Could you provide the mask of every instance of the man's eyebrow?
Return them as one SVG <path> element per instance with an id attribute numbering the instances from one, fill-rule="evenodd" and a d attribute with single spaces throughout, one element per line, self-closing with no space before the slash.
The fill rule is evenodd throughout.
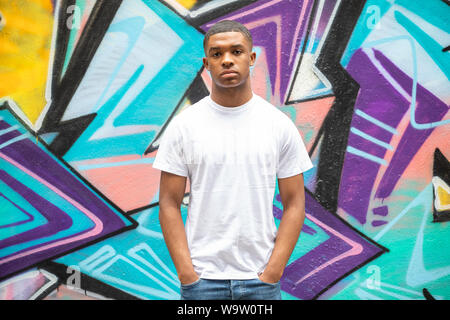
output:
<path id="1" fill-rule="evenodd" d="M 209 52 L 216 50 L 220 50 L 220 47 L 210 47 L 208 51 Z"/>
<path id="2" fill-rule="evenodd" d="M 235 44 L 230 46 L 232 48 L 244 48 L 244 45 L 242 44 Z M 219 50 L 223 48 L 221 47 L 210 47 L 208 51 L 209 52 L 216 50 Z"/>

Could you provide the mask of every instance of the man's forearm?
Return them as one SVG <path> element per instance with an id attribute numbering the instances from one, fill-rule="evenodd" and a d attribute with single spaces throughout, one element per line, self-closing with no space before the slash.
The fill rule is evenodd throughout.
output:
<path id="1" fill-rule="evenodd" d="M 195 281 L 197 277 L 193 267 L 187 242 L 185 230 L 180 210 L 174 207 L 169 207 L 165 208 L 161 207 L 159 216 L 161 227 L 165 241 L 181 282 L 182 283 L 189 283 Z"/>
<path id="2" fill-rule="evenodd" d="M 305 214 L 304 207 L 300 208 L 296 207 L 292 207 L 284 210 L 282 218 L 279 226 L 274 248 L 271 256 L 264 272 L 264 275 L 267 280 L 278 281 L 281 277 L 288 261 L 297 242 L 304 222 Z"/>

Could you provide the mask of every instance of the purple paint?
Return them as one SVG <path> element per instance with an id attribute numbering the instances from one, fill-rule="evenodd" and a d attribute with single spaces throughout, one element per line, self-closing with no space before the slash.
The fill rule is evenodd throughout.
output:
<path id="1" fill-rule="evenodd" d="M 278 206 L 273 205 L 273 214 L 275 218 L 281 220 L 283 213 L 283 211 L 277 207 Z M 303 224 L 301 232 L 303 232 L 310 235 L 314 235 L 316 232 L 314 229 L 305 224 Z M 281 197 L 280 196 L 278 193 L 275 198 L 280 199 L 280 200 L 277 201 L 281 201 Z"/>
<path id="2" fill-rule="evenodd" d="M 386 79 L 378 70 L 366 54 L 360 49 L 355 52 L 347 66 L 347 71 L 360 85 L 360 91 L 355 104 L 355 112 L 352 121 L 351 126 L 385 143 L 390 143 L 393 134 L 361 117 L 355 113 L 359 110 L 395 129 L 410 108 L 410 104 Z M 362 224 L 366 223 L 368 209 L 374 183 L 380 168 L 380 164 L 347 152 L 344 163 L 339 193 L 338 205 L 348 214 L 354 217 Z M 407 166 L 433 130 L 416 130 L 410 124 L 402 137 L 396 150 L 381 180 L 375 197 L 384 198 L 389 196 Z M 424 122 L 438 121 L 444 116 L 448 109 L 446 105 L 418 84 L 417 91 L 417 121 Z M 373 50 L 376 59 L 383 67 L 407 92 L 411 92 L 412 80 L 391 62 L 379 51 Z M 387 150 L 351 132 L 349 136 L 348 145 L 377 157 L 383 159 Z"/>
<path id="3" fill-rule="evenodd" d="M 375 220 L 371 222 L 372 226 L 377 227 L 388 223 L 387 221 L 379 220 Z"/>
<path id="4" fill-rule="evenodd" d="M 3 153 L 51 184 L 58 189 L 79 203 L 97 216 L 102 220 L 108 218 L 107 224 L 113 227 L 123 224 L 122 219 L 115 215 L 110 217 L 112 210 L 104 201 L 91 201 L 92 197 L 97 198 L 91 190 L 66 168 L 64 167 L 54 158 L 48 154 L 35 143 L 28 139 L 24 139 L 2 149 Z"/>
<path id="5" fill-rule="evenodd" d="M 273 214 L 276 219 L 281 219 L 282 217 L 283 211 L 277 207 L 278 206 L 273 205 Z"/>
<path id="6" fill-rule="evenodd" d="M 384 205 L 385 206 L 382 206 L 375 208 L 372 210 L 375 215 L 383 216 L 387 216 L 388 214 L 388 207 Z"/>
<path id="7" fill-rule="evenodd" d="M 42 145 L 35 143 L 29 139 L 23 139 L 2 148 L 0 152 L 16 162 L 71 198 L 89 211 L 102 221 L 103 225 L 102 231 L 95 236 L 81 240 L 66 243 L 14 259 L 0 265 L 0 279 L 31 266 L 41 261 L 50 259 L 115 232 L 126 229 L 132 224 L 125 217 L 121 218 L 119 213 L 100 198 L 82 181 L 58 160 L 44 149 L 41 149 Z M 45 224 L 25 232 L 16 234 L 11 230 L 11 236 L 0 241 L 0 247 L 24 244 L 22 249 L 15 252 L 8 257 L 13 257 L 20 252 L 24 252 L 36 248 L 40 248 L 62 240 L 74 238 L 81 234 L 87 233 L 93 225 L 81 226 L 68 235 L 57 237 L 49 242 L 44 239 L 70 227 L 76 222 L 60 208 L 51 203 L 53 198 L 61 198 L 57 194 L 52 192 L 46 193 L 45 198 L 39 195 L 40 191 L 33 189 L 32 185 L 27 183 L 32 177 L 25 173 L 17 176 L 17 171 L 9 172 L 0 170 L 0 179 L 14 191 L 27 201 L 42 215 L 49 221 Z M 14 125 L 21 127 L 20 123 L 11 117 L 8 110 L 1 110 L 0 115 L 9 122 L 6 126 L 4 121 L 0 121 L 0 125 L 4 129 Z M 26 247 L 26 243 L 32 240 L 36 241 L 41 239 L 42 241 L 32 246 Z M 17 130 L 11 132 L 16 136 L 21 133 Z M 0 137 L 5 140 L 6 133 Z M 7 161 L 1 157 L 0 162 Z M 80 210 L 79 215 L 85 215 Z M 27 131 L 22 127 L 21 132 Z M 6 257 L 2 256 L 0 261 Z"/>
<path id="8" fill-rule="evenodd" d="M 352 127 L 361 131 L 371 136 L 375 137 L 379 140 L 381 141 L 389 144 L 391 140 L 393 135 L 389 132 L 385 130 L 380 130 L 380 127 L 374 125 L 366 119 L 363 118 L 357 115 L 354 115 L 352 121 Z"/>
<path id="9" fill-rule="evenodd" d="M 380 121 L 384 122 L 388 125 L 395 128 L 400 122 L 404 114 L 408 109 L 407 102 L 390 84 L 381 74 L 365 53 L 361 50 L 357 50 L 347 65 L 347 71 L 360 85 L 360 90 L 355 105 L 355 111 L 359 110 Z M 344 163 L 339 193 L 338 205 L 362 224 L 366 223 L 366 216 L 372 190 L 380 164 L 347 152 Z M 392 133 L 366 120 L 355 113 L 353 117 L 351 126 L 377 139 L 388 143 L 392 138 Z M 348 145 L 383 159 L 387 150 L 350 132 L 349 136 Z"/>
<path id="10" fill-rule="evenodd" d="M 47 223 L 28 231 L 13 235 L 0 241 L 0 249 L 41 238 L 48 237 L 58 232 L 68 229 L 72 224 L 72 219 L 63 211 L 18 181 L 12 177 L 4 170 L 0 170 L 0 181 L 2 181 L 34 207 L 47 221 Z"/>
<path id="11" fill-rule="evenodd" d="M 18 130 L 14 130 L 7 133 L 0 135 L 0 144 L 2 144 L 8 141 L 21 135 L 21 134 Z"/>
<path id="12" fill-rule="evenodd" d="M 378 246 L 373 242 L 364 238 L 355 230 L 337 216 L 328 212 L 307 192 L 305 196 L 306 213 L 327 227 L 321 229 L 330 237 L 325 242 L 321 243 L 316 247 L 286 267 L 284 274 L 281 280 L 281 288 L 288 293 L 301 299 L 311 299 L 315 298 L 322 292 L 349 273 L 356 270 L 369 261 L 383 252 L 383 249 Z M 342 259 L 338 259 L 333 263 L 321 269 L 327 262 L 348 252 L 351 248 L 349 244 L 344 239 L 346 238 L 362 247 L 362 251 Z M 298 281 L 306 276 L 304 280 L 297 284 Z"/>
<path id="13" fill-rule="evenodd" d="M 383 147 L 373 143 L 368 143 L 368 140 L 356 134 L 350 132 L 349 137 L 349 141 L 348 145 L 362 151 L 370 154 L 377 157 L 382 158 L 385 156 L 386 152 L 386 148 Z M 362 131 L 367 134 L 364 129 L 360 131 Z"/>
<path id="14" fill-rule="evenodd" d="M 391 194 L 401 176 L 412 159 L 431 134 L 434 129 L 419 130 L 409 124 L 398 145 L 395 153 L 381 181 L 376 193 L 376 197 L 381 198 L 386 198 Z M 442 120 L 448 111 L 448 106 L 421 85 L 417 84 L 416 95 L 417 106 L 415 114 L 417 123 L 429 123 Z M 411 94 L 413 84 L 413 80 L 397 67 L 380 52 L 375 51 L 375 56 L 392 77 L 396 80 L 405 91 Z"/>

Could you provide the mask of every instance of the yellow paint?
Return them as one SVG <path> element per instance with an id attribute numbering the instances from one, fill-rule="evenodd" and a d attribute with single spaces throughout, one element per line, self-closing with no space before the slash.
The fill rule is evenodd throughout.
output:
<path id="1" fill-rule="evenodd" d="M 181 4 L 181 5 L 187 9 L 190 9 L 195 5 L 196 1 L 197 0 L 177 0 L 177 2 Z"/>
<path id="2" fill-rule="evenodd" d="M 446 206 L 450 205 L 450 194 L 445 189 L 440 186 L 437 189 L 437 195 L 441 206 Z"/>
<path id="3" fill-rule="evenodd" d="M 19 106 L 30 121 L 34 123 L 45 105 L 45 91 L 47 78 L 53 23 L 52 5 L 51 0 L 0 0 L 0 11 L 4 19 L 4 25 L 0 32 L 0 98 L 9 97 Z"/>

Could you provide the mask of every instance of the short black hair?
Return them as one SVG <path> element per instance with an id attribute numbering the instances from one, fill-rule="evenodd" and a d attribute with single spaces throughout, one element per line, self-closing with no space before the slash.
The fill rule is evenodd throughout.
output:
<path id="1" fill-rule="evenodd" d="M 245 26 L 238 22 L 231 20 L 221 20 L 213 25 L 206 33 L 203 42 L 203 47 L 206 53 L 206 46 L 210 37 L 215 34 L 227 32 L 239 32 L 244 35 L 244 37 L 249 41 L 251 49 L 253 46 L 253 40 L 250 32 Z"/>

